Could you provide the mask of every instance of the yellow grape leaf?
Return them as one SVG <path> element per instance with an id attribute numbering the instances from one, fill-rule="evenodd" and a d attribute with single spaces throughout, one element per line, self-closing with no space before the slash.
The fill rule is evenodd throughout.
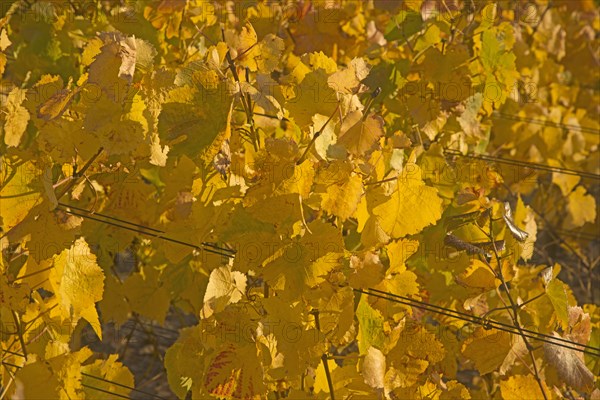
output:
<path id="1" fill-rule="evenodd" d="M 285 43 L 282 39 L 271 33 L 268 33 L 261 41 L 258 46 L 258 56 L 255 56 L 256 69 L 262 73 L 271 73 L 276 69 L 280 61 L 282 53 L 285 49 Z"/>
<path id="2" fill-rule="evenodd" d="M 6 29 L 2 29 L 0 33 L 0 51 L 3 51 L 7 49 L 12 43 L 9 38 L 6 32 Z"/>
<path id="3" fill-rule="evenodd" d="M 311 127 L 311 136 L 319 132 L 321 133 L 314 143 L 314 149 L 316 153 L 320 158 L 325 160 L 329 159 L 328 152 L 329 147 L 336 143 L 337 137 L 334 130 L 334 124 L 330 121 L 328 124 L 329 117 L 321 114 L 315 114 L 312 118 L 313 125 Z"/>
<path id="4" fill-rule="evenodd" d="M 535 219 L 535 215 L 531 207 L 525 205 L 520 195 L 515 208 L 514 218 L 514 222 L 522 227 L 522 230 L 527 233 L 527 237 L 523 243 L 518 243 L 518 247 L 521 258 L 525 261 L 530 260 L 534 252 L 535 243 L 537 239 L 537 225 Z M 507 238 L 507 248 L 514 248 L 512 241 Z"/>
<path id="5" fill-rule="evenodd" d="M 468 389 L 463 384 L 453 380 L 446 382 L 447 391 L 445 389 L 440 396 L 439 400 L 444 400 L 463 399 L 468 400 L 472 398 L 470 393 Z"/>
<path id="6" fill-rule="evenodd" d="M 234 56 L 237 62 L 253 71 L 257 71 L 257 65 L 255 59 L 260 53 L 258 46 L 258 39 L 256 31 L 250 22 L 247 22 L 242 28 L 240 33 L 233 36 L 234 42 L 233 47 L 235 51 Z"/>
<path id="7" fill-rule="evenodd" d="M 401 333 L 396 345 L 387 355 L 387 361 L 394 369 L 389 371 L 390 375 L 386 377 L 394 382 L 394 386 L 404 387 L 408 387 L 417 383 L 426 369 L 432 364 L 437 363 L 443 359 L 446 353 L 442 343 L 438 341 L 434 334 L 430 333 L 421 326 L 415 326 L 413 322 L 408 330 L 406 326 Z"/>
<path id="8" fill-rule="evenodd" d="M 552 172 L 552 182 L 559 187 L 563 196 L 568 197 L 573 190 L 581 181 L 581 177 L 576 175 L 566 174 L 558 172 Z M 561 167 L 560 163 L 555 161 L 549 160 L 548 164 L 555 167 Z"/>
<path id="9" fill-rule="evenodd" d="M 317 393 L 329 393 L 328 379 L 322 361 L 317 367 L 315 372 L 316 376 L 315 375 L 314 391 Z M 330 374 L 331 373 L 336 370 L 338 366 L 335 360 L 326 360 Z"/>
<path id="10" fill-rule="evenodd" d="M 362 111 L 351 111 L 343 121 L 340 130 L 340 134 L 338 138 L 337 143 L 345 147 L 348 152 L 356 156 L 363 155 L 373 148 L 378 141 L 384 134 L 384 122 L 383 118 L 371 112 L 364 120 Z"/>
<path id="11" fill-rule="evenodd" d="M 5 54 L 2 52 L 0 52 L 0 76 L 1 78 L 4 73 L 7 59 Z"/>
<path id="12" fill-rule="evenodd" d="M 17 147 L 20 143 L 30 118 L 28 110 L 20 104 L 24 101 L 26 94 L 26 90 L 16 87 L 11 90 L 6 101 L 6 115 L 4 125 L 4 143 L 9 147 Z"/>
<path id="13" fill-rule="evenodd" d="M 544 343 L 543 347 L 545 358 L 548 363 L 561 380 L 575 389 L 589 393 L 594 389 L 594 375 L 586 366 L 581 353 L 559 346 L 548 343 Z M 557 333 L 552 331 L 552 336 L 558 338 L 563 338 Z"/>
<path id="14" fill-rule="evenodd" d="M 378 349 L 370 346 L 363 361 L 362 372 L 363 377 L 366 384 L 373 388 L 384 388 L 384 377 L 386 370 L 386 359 L 384 354 Z"/>
<path id="15" fill-rule="evenodd" d="M 446 352 L 442 344 L 433 333 L 430 332 L 420 325 L 415 325 L 414 322 L 407 322 L 402 331 L 396 345 L 388 354 L 388 361 L 394 362 L 399 360 L 404 357 L 412 359 L 418 359 L 425 360 L 432 364 L 439 362 L 444 358 Z"/>
<path id="16" fill-rule="evenodd" d="M 299 303 L 293 304 L 276 296 L 266 298 L 261 302 L 267 312 L 268 317 L 264 324 L 264 334 L 272 333 L 277 341 L 277 351 L 283 355 L 283 367 L 289 376 L 300 374 L 304 371 L 302 366 L 307 364 L 314 365 L 320 361 L 322 355 L 327 349 L 326 336 L 315 328 L 303 328 L 304 306 Z M 333 322 L 333 319 L 326 319 L 325 323 Z M 335 306 L 338 297 L 330 306 Z M 333 328 L 329 325 L 324 325 L 324 328 Z M 293 330 L 285 326 L 295 326 Z M 353 320 L 351 315 L 349 323 Z M 347 318 L 344 315 L 341 319 Z"/>
<path id="17" fill-rule="evenodd" d="M 340 260 L 344 247 L 340 231 L 330 224 L 317 220 L 309 224 L 307 232 L 300 238 L 296 237 L 277 250 L 272 261 L 264 266 L 264 277 L 274 289 L 281 290 L 280 295 L 286 298 L 300 295 L 307 287 L 314 287 L 325 280 L 326 276 L 331 270 L 340 265 Z"/>
<path id="18" fill-rule="evenodd" d="M 80 87 L 71 90 L 65 89 L 57 92 L 42 104 L 38 109 L 38 117 L 46 121 L 49 121 L 59 117 L 65 112 L 75 96 L 81 89 Z"/>
<path id="19" fill-rule="evenodd" d="M 351 287 L 336 288 L 331 286 L 324 286 L 310 291 L 312 299 L 315 299 L 315 307 L 320 311 L 319 318 L 321 331 L 326 334 L 332 342 L 343 343 L 345 334 L 350 330 L 354 322 L 354 293 Z"/>
<path id="20" fill-rule="evenodd" d="M 332 115 L 336 108 L 337 104 L 336 92 L 327 85 L 328 74 L 320 68 L 315 71 L 310 72 L 306 74 L 299 84 L 294 86 L 294 96 L 288 99 L 285 106 L 290 113 L 297 124 L 301 128 L 311 125 L 313 116 L 319 114 L 328 116 Z"/>
<path id="21" fill-rule="evenodd" d="M 81 367 L 82 376 L 81 381 L 84 386 L 83 389 L 86 400 L 103 400 L 107 398 L 106 392 L 108 392 L 127 397 L 131 396 L 131 390 L 126 387 L 132 388 L 135 387 L 134 379 L 133 375 L 127 367 L 118 361 L 118 354 L 110 354 L 107 359 L 97 360 L 93 363 Z M 102 389 L 104 392 L 92 389 L 85 386 L 92 386 L 95 388 Z"/>
<path id="22" fill-rule="evenodd" d="M 586 344 L 590 341 L 591 333 L 591 318 L 589 313 L 585 313 L 581 307 L 577 306 L 568 306 L 569 323 L 570 333 L 568 334 L 568 338 L 577 342 L 581 344 Z"/>
<path id="23" fill-rule="evenodd" d="M 593 223 L 596 219 L 596 201 L 592 195 L 588 193 L 584 187 L 578 186 L 576 190 L 569 195 L 568 200 L 567 208 L 569 215 L 565 223 L 568 228 L 575 228 L 583 226 L 586 223 Z"/>
<path id="24" fill-rule="evenodd" d="M 346 94 L 355 94 L 357 91 L 362 80 L 368 76 L 370 70 L 363 58 L 354 58 L 350 63 L 348 68 L 333 73 L 328 79 L 328 85 L 338 92 Z"/>
<path id="25" fill-rule="evenodd" d="M 170 304 L 171 298 L 167 289 L 160 278 L 160 273 L 158 269 L 151 266 L 147 266 L 139 273 L 135 273 L 128 277 L 123 284 L 123 291 L 131 308 L 131 310 L 161 323 L 164 323 Z"/>
<path id="26" fill-rule="evenodd" d="M 467 288 L 472 289 L 478 294 L 491 290 L 499 285 L 500 281 L 497 281 L 495 276 L 488 266 L 487 266 L 481 261 L 477 259 L 473 259 L 470 266 L 466 270 L 456 277 L 456 282 L 460 285 Z"/>
<path id="27" fill-rule="evenodd" d="M 375 286 L 383 280 L 386 272 L 385 267 L 380 260 L 378 255 L 370 251 L 367 251 L 362 259 L 355 255 L 350 256 L 350 268 L 352 272 L 348 277 L 348 281 L 353 288 L 359 288 L 366 289 Z"/>
<path id="28" fill-rule="evenodd" d="M 204 350 L 204 341 L 198 340 L 204 333 L 200 325 L 181 329 L 177 341 L 166 351 L 164 363 L 167 373 L 167 380 L 172 391 L 180 398 L 185 398 L 187 392 L 191 390 L 195 379 L 199 380 L 196 384 L 200 384 L 202 367 L 202 357 Z"/>
<path id="29" fill-rule="evenodd" d="M 315 168 L 313 164 L 310 160 L 305 160 L 302 164 L 293 166 L 294 172 L 292 176 L 282 182 L 281 186 L 278 192 L 285 193 L 298 193 L 302 199 L 306 199 L 310 196 L 313 184 L 315 172 Z"/>
<path id="30" fill-rule="evenodd" d="M 386 246 L 387 251 L 390 262 L 390 267 L 387 273 L 401 273 L 407 270 L 405 263 L 407 259 L 417 252 L 419 245 L 419 241 L 415 240 L 402 239 L 397 241 L 393 241 Z"/>
<path id="31" fill-rule="evenodd" d="M 43 173 L 37 164 L 32 161 L 28 161 L 17 166 L 12 165 L 7 162 L 3 165 L 0 174 L 0 182 L 2 201 L 2 215 L 0 216 L 2 224 L 2 231 L 7 232 L 25 219 L 31 209 L 42 202 L 44 198 L 42 194 L 44 189 L 41 180 Z"/>
<path id="32" fill-rule="evenodd" d="M 179 32 L 179 28 L 182 21 L 182 14 L 186 6 L 186 0 L 163 0 L 156 6 L 145 6 L 143 13 L 144 17 L 157 29 L 164 30 L 168 39 L 178 36 Z"/>
<path id="33" fill-rule="evenodd" d="M 208 284 L 204 298 L 204 306 L 201 312 L 201 318 L 209 318 L 213 313 L 222 311 L 228 304 L 236 303 L 240 301 L 244 295 L 246 288 L 246 283 L 247 279 L 245 275 L 240 272 L 232 271 L 230 266 L 222 266 L 213 270 L 210 275 Z"/>
<path id="34" fill-rule="evenodd" d="M 29 288 L 27 284 L 13 283 L 9 283 L 6 275 L 4 274 L 0 276 L 0 308 L 11 310 L 16 312 L 23 313 L 29 303 L 29 299 L 31 290 Z"/>
<path id="35" fill-rule="evenodd" d="M 62 386 L 57 377 L 48 364 L 42 361 L 38 361 L 27 365 L 17 370 L 15 376 L 15 391 L 11 399 L 34 400 L 61 399 Z"/>
<path id="36" fill-rule="evenodd" d="M 361 243 L 367 248 L 376 246 L 380 244 L 389 242 L 390 237 L 383 229 L 378 218 L 375 216 L 370 216 L 366 221 L 363 229 L 361 233 Z"/>
<path id="37" fill-rule="evenodd" d="M 336 216 L 344 221 L 354 214 L 363 193 L 363 186 L 361 176 L 352 173 L 345 182 L 341 185 L 334 184 L 327 187 L 327 191 L 323 196 L 321 204 L 323 209 L 329 213 Z"/>
<path id="38" fill-rule="evenodd" d="M 532 399 L 541 398 L 542 396 L 541 390 L 534 376 L 532 375 L 514 375 L 505 380 L 500 380 L 500 389 L 503 399 L 510 400 Z M 544 383 L 545 390 L 548 395 L 549 392 Z"/>
<path id="39" fill-rule="evenodd" d="M 383 329 L 384 319 L 379 311 L 370 306 L 367 295 L 362 295 L 356 310 L 356 315 L 359 326 L 358 329 L 358 345 L 360 354 L 366 354 L 369 348 L 373 346 L 380 348 L 383 344 L 384 340 L 384 334 Z"/>
<path id="40" fill-rule="evenodd" d="M 74 242 L 70 249 L 64 250 L 54 258 L 54 268 L 50 274 L 50 280 L 55 294 L 59 301 L 63 319 L 72 318 L 77 321 L 81 316 L 87 320 L 100 338 L 103 338 L 98 317 L 94 304 L 102 299 L 104 288 L 104 272 L 97 264 L 95 254 L 92 253 L 84 238 L 80 238 Z"/>
<path id="41" fill-rule="evenodd" d="M 481 124 L 478 118 L 478 114 L 483 103 L 483 97 L 481 93 L 477 93 L 469 98 L 465 101 L 465 110 L 457 120 L 460 124 L 461 127 L 467 136 L 478 139 L 481 139 L 482 134 L 481 129 Z"/>
<path id="42" fill-rule="evenodd" d="M 379 290 L 401 296 L 406 296 L 410 297 L 419 294 L 419 286 L 417 282 L 417 277 L 414 272 L 406 270 L 399 273 L 392 273 L 388 269 L 386 278 L 374 288 Z M 387 304 L 383 301 L 378 301 L 379 304 Z M 387 303 L 388 306 L 392 304 Z"/>
<path id="43" fill-rule="evenodd" d="M 109 275 L 105 281 L 104 296 L 102 300 L 97 304 L 105 322 L 112 321 L 119 325 L 123 324 L 128 320 L 130 313 L 130 307 L 125 296 L 122 283 L 114 276 Z"/>
<path id="44" fill-rule="evenodd" d="M 83 387 L 81 384 L 82 375 L 81 364 L 87 360 L 93 353 L 89 348 L 85 347 L 75 352 L 70 352 L 68 344 L 64 342 L 64 348 L 60 342 L 59 346 L 55 346 L 56 342 L 50 342 L 48 347 L 55 347 L 54 350 L 58 352 L 52 355 L 48 350 L 45 356 L 61 383 L 62 388 L 60 400 L 65 400 L 82 397 Z"/>
<path id="45" fill-rule="evenodd" d="M 257 356 L 257 350 L 254 343 L 242 346 L 229 343 L 223 346 L 215 355 L 210 362 L 204 376 L 204 387 L 210 394 L 219 398 L 253 400 L 261 400 L 266 392 L 266 388 L 263 382 L 263 369 Z"/>
<path id="46" fill-rule="evenodd" d="M 496 371 L 502 364 L 512 348 L 511 338 L 511 334 L 507 332 L 493 330 L 488 330 L 478 327 L 475 331 L 472 337 L 468 338 L 463 345 L 462 352 L 463 355 L 474 362 L 477 369 L 481 375 Z"/>
<path id="47" fill-rule="evenodd" d="M 393 194 L 373 208 L 373 213 L 377 218 L 382 229 L 393 239 L 398 239 L 419 232 L 429 225 L 433 224 L 441 218 L 442 208 L 442 200 L 438 195 L 437 189 L 426 185 L 421 178 L 421 169 L 415 164 L 410 164 L 410 169 L 406 168 L 398 179 L 397 188 Z"/>
<path id="48" fill-rule="evenodd" d="M 557 279 L 553 279 L 546 287 L 546 294 L 550 300 L 553 306 L 555 313 L 563 328 L 567 327 L 569 322 L 568 307 L 568 297 L 567 292 L 565 289 L 565 284 Z"/>

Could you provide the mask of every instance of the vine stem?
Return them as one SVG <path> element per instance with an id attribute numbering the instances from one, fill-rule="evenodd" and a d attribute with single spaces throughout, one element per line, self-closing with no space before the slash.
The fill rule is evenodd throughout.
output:
<path id="1" fill-rule="evenodd" d="M 503 274 L 502 269 L 501 259 L 498 253 L 493 235 L 493 222 L 492 213 L 489 214 L 489 237 L 492 244 L 492 247 L 498 268 L 498 276 L 506 293 L 510 306 L 506 304 L 503 298 L 499 296 L 506 308 L 510 310 L 509 315 L 515 327 L 518 331 L 528 351 L 532 364 L 534 377 L 541 391 L 544 400 L 548 400 L 548 398 L 541 379 L 539 373 L 532 347 L 523 331 L 518 318 L 518 313 L 519 307 L 513 299 Z"/>
<path id="2" fill-rule="evenodd" d="M 250 95 L 244 93 L 241 86 L 241 82 L 233 59 L 231 55 L 231 51 L 229 48 L 226 54 L 226 59 L 228 63 L 228 66 L 233 76 L 234 80 L 237 84 L 239 88 L 240 92 L 240 100 L 244 109 L 248 123 L 250 126 L 252 142 L 253 147 L 256 153 L 259 150 L 257 142 L 259 140 L 254 124 L 253 109 L 251 101 Z M 225 33 L 222 29 L 222 36 L 224 42 L 225 40 Z M 255 44 L 245 51 L 248 51 L 257 44 Z M 248 81 L 248 76 L 246 76 L 246 81 Z"/>
<path id="3" fill-rule="evenodd" d="M 326 376 L 331 400 L 335 400 L 334 390 L 333 383 L 330 370 L 328 364 L 328 358 L 327 354 L 323 354 L 321 358 Z M 313 312 L 315 320 L 315 325 L 318 331 L 320 331 L 319 311 L 317 309 Z"/>
<path id="4" fill-rule="evenodd" d="M 328 365 L 328 358 L 326 354 L 323 354 L 322 359 L 323 364 L 326 376 L 330 394 L 331 400 L 335 400 L 333 384 L 330 371 Z"/>
<path id="5" fill-rule="evenodd" d="M 307 147 L 301 156 L 296 162 L 296 165 L 300 165 L 306 158 L 309 152 L 316 140 L 322 133 L 327 126 L 333 118 L 335 114 L 339 109 L 340 108 L 340 104 L 338 103 L 336 108 L 325 123 L 324 124 L 313 136 Z"/>
<path id="6" fill-rule="evenodd" d="M 103 147 L 100 147 L 98 151 L 94 154 L 82 168 L 81 170 L 76 172 L 76 177 L 69 182 L 66 187 L 56 196 L 58 202 L 67 192 L 73 188 L 78 181 L 78 178 L 84 175 L 85 173 L 96 159 L 98 158 L 104 149 Z"/>
<path id="7" fill-rule="evenodd" d="M 16 311 L 12 310 L 12 313 L 13 319 L 16 325 L 18 334 L 18 338 L 23 352 L 25 359 L 27 359 L 27 352 L 23 336 L 23 327 L 18 315 Z"/>

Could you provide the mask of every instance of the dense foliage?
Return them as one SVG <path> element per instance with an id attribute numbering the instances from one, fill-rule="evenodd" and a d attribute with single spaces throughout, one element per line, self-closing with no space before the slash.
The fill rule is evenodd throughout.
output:
<path id="1" fill-rule="evenodd" d="M 118 356 L 90 349 L 90 333 L 102 340 L 108 322 L 119 325 L 136 316 L 162 325 L 173 308 L 194 317 L 195 325 L 180 328 L 179 337 L 162 358 L 172 393 L 180 398 L 268 399 L 557 398 L 600 397 L 600 313 L 594 291 L 598 263 L 597 204 L 600 180 L 599 12 L 593 1 L 372 0 L 236 1 L 177 0 L 97 1 L 23 1 L 4 2 L 0 23 L 1 133 L 0 399 L 100 399 L 139 396 L 133 374 Z M 119 259 L 132 258 L 132 269 L 124 271 Z"/>

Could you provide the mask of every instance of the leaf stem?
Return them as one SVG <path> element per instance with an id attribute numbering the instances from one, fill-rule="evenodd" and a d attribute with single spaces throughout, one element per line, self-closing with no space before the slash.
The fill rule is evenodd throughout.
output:
<path id="1" fill-rule="evenodd" d="M 25 359 L 27 359 L 27 352 L 23 337 L 23 333 L 22 324 L 16 311 L 12 310 L 12 316 L 17 328 L 18 337 Z"/>
<path id="2" fill-rule="evenodd" d="M 83 176 L 83 175 L 89 168 L 92 164 L 100 155 L 104 149 L 103 147 L 100 147 L 98 151 L 91 157 L 81 170 L 77 172 L 76 177 L 69 182 L 66 186 L 56 197 L 58 201 L 70 190 L 74 187 L 77 182 L 79 177 Z"/>
<path id="3" fill-rule="evenodd" d="M 340 106 L 339 102 L 336 108 L 325 123 L 324 124 L 313 136 L 307 147 L 301 156 L 296 162 L 296 165 L 300 165 L 305 159 L 316 140 L 322 133 L 327 126 L 333 118 Z"/>
<path id="4" fill-rule="evenodd" d="M 502 262 L 497 249 L 493 233 L 493 217 L 491 212 L 489 215 L 489 236 L 496 261 L 498 267 L 498 271 L 497 275 L 501 282 L 511 306 L 509 308 L 501 297 L 500 298 L 505 305 L 505 306 L 510 309 L 509 315 L 515 327 L 518 331 L 528 351 L 532 364 L 534 377 L 541 391 L 544 400 L 547 400 L 548 398 L 541 379 L 539 373 L 532 347 L 523 331 L 518 318 L 518 313 L 519 307 L 515 302 L 511 295 L 510 290 L 503 275 L 502 268 Z"/>

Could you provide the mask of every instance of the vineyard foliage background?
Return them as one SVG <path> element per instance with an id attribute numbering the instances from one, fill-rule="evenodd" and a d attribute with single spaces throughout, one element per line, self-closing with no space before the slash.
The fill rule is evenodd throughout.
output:
<path id="1" fill-rule="evenodd" d="M 597 305 L 599 158 L 599 13 L 594 1 L 484 1 L 480 0 L 266 1 L 139 0 L 134 2 L 2 1 L 0 70 L 2 74 L 0 328 L 1 398 L 26 399 L 166 398 L 293 399 L 518 398 L 598 398 L 600 315 Z M 135 350 L 152 354 L 167 371 L 152 378 L 127 355 L 134 330 L 155 338 L 163 324 L 178 338 L 165 351 L 155 344 Z M 107 348 L 107 332 L 116 330 L 119 337 Z"/>

